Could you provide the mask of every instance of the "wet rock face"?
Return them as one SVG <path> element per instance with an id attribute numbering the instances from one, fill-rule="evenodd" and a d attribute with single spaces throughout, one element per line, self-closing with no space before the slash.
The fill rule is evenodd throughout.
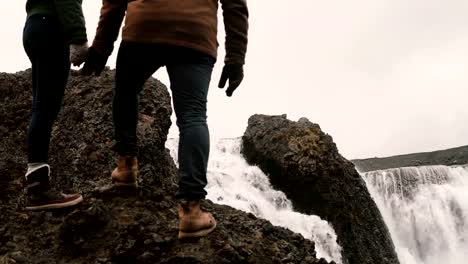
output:
<path id="1" fill-rule="evenodd" d="M 242 139 L 242 153 L 249 163 L 257 165 L 268 175 L 272 183 L 276 188 L 285 192 L 288 198 L 292 200 L 294 207 L 301 212 L 321 216 L 332 224 L 338 236 L 339 242 L 343 249 L 343 258 L 352 264 L 377 263 L 399 263 L 389 232 L 377 207 L 370 195 L 363 180 L 355 169 L 353 164 L 340 155 L 335 144 L 330 136 L 322 132 L 319 126 L 303 118 L 296 122 L 289 121 L 285 115 L 277 116 L 253 115 L 248 122 L 248 126 Z"/>
<path id="2" fill-rule="evenodd" d="M 140 99 L 140 109 L 138 130 L 140 150 L 139 159 L 141 188 L 137 191 L 109 189 L 111 171 L 115 165 L 115 154 L 112 150 L 113 135 L 111 106 L 114 71 L 106 71 L 99 77 L 81 77 L 76 72 L 72 72 L 60 116 L 53 129 L 50 153 L 53 184 L 63 190 L 81 192 L 86 199 L 79 207 L 48 212 L 24 212 L 19 207 L 23 197 L 20 181 L 26 170 L 26 132 L 30 116 L 31 101 L 30 70 L 13 74 L 0 73 L 0 159 L 0 263 L 217 263 L 328 263 L 315 257 L 314 243 L 286 229 L 273 226 L 268 222 L 238 210 L 206 201 L 203 206 L 213 212 L 219 224 L 216 230 L 207 237 L 193 241 L 178 241 L 177 236 L 177 202 L 174 197 L 177 187 L 177 173 L 175 164 L 164 145 L 170 125 L 171 106 L 169 93 L 164 85 L 152 78 L 148 81 Z"/>

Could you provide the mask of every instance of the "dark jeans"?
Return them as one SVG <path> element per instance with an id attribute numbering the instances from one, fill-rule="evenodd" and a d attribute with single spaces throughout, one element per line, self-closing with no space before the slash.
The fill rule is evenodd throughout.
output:
<path id="1" fill-rule="evenodd" d="M 116 69 L 115 86 L 113 105 L 113 116 L 115 129 L 116 151 L 121 155 L 137 155 L 137 138 L 136 134 L 138 115 L 138 95 L 142 89 L 145 81 L 161 67 L 166 66 L 170 81 L 174 108 L 180 133 L 178 154 L 179 160 L 179 190 L 176 198 L 192 200 L 205 198 L 206 194 L 204 189 L 207 184 L 206 176 L 210 145 L 209 140 L 209 132 L 206 120 L 208 90 L 215 59 L 209 56 L 190 49 L 165 45 L 122 42 L 118 53 Z"/>
<path id="2" fill-rule="evenodd" d="M 50 138 L 51 134 L 52 126 L 57 117 L 60 110 L 65 88 L 70 70 L 69 54 L 69 50 L 68 46 L 64 40 L 60 24 L 57 18 L 50 16 L 35 15 L 29 18 L 26 22 L 23 34 L 23 42 L 24 48 L 32 64 L 32 116 L 28 131 L 28 162 L 47 162 Z"/>

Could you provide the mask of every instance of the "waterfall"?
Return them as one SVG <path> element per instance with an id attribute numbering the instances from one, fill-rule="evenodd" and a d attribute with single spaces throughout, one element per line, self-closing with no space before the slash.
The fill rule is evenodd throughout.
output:
<path id="1" fill-rule="evenodd" d="M 212 140 L 208 170 L 208 185 L 206 189 L 208 193 L 207 198 L 218 204 L 224 204 L 246 212 L 252 213 L 258 217 L 268 220 L 274 225 L 285 227 L 294 232 L 302 234 L 305 238 L 314 241 L 318 257 L 322 257 L 329 261 L 333 260 L 337 263 L 341 263 L 341 247 L 336 243 L 337 237 L 332 227 L 325 221 L 314 215 L 305 215 L 294 211 L 291 203 L 283 192 L 273 189 L 268 178 L 258 167 L 248 165 L 240 153 L 241 138 L 227 139 Z M 166 146 L 170 151 L 172 156 L 177 164 L 177 149 L 178 143 L 177 139 L 170 139 L 166 142 Z"/>
<path id="2" fill-rule="evenodd" d="M 377 204 L 391 233 L 401 264 L 463 264 L 468 263 L 468 167 L 464 166 L 449 167 L 445 166 L 426 166 L 422 167 L 412 167 L 373 171 L 362 174 L 370 192 Z"/>

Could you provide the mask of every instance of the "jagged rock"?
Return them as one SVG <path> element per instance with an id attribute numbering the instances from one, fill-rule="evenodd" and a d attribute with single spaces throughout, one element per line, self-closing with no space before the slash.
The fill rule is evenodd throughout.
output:
<path id="1" fill-rule="evenodd" d="M 370 195 L 363 180 L 355 169 L 353 165 L 339 154 L 336 146 L 330 136 L 322 132 L 319 126 L 303 118 L 296 122 L 288 120 L 285 115 L 279 116 L 253 115 L 248 122 L 248 126 L 242 139 L 242 152 L 249 163 L 257 165 L 268 175 L 273 186 L 282 191 L 291 199 L 295 208 L 303 213 L 317 215 L 329 221 L 333 226 L 338 236 L 338 242 L 343 248 L 342 254 L 345 261 L 351 264 L 394 264 L 399 263 L 389 232 L 377 207 Z"/>
<path id="2" fill-rule="evenodd" d="M 141 188 L 137 191 L 112 189 L 110 185 L 110 173 L 115 164 L 112 137 L 111 107 L 113 76 L 115 72 L 106 70 L 100 77 L 81 77 L 76 72 L 72 72 L 64 101 L 64 107 L 53 131 L 50 155 L 54 184 L 62 189 L 78 191 L 84 195 L 85 201 L 79 207 L 48 212 L 22 212 L 17 205 L 22 195 L 19 179 L 23 176 L 26 166 L 26 132 L 31 104 L 30 85 L 30 70 L 13 74 L 0 74 L 0 132 L 2 136 L 0 152 L 0 245 L 0 263 L 103 263 L 107 264 L 128 263 L 323 263 L 315 257 L 314 243 L 286 229 L 273 226 L 266 221 L 227 206 L 217 205 L 207 201 L 202 206 L 213 212 L 219 224 L 216 230 L 207 237 L 191 241 L 178 241 L 177 236 L 177 204 L 174 196 L 177 185 L 176 166 L 164 145 L 171 122 L 170 96 L 165 86 L 153 78 L 148 81 L 141 97 L 139 121 L 140 152 L 139 159 Z"/>

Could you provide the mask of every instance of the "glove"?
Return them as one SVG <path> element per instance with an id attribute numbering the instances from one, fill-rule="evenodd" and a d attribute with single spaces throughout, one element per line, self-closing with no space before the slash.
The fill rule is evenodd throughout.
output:
<path id="1" fill-rule="evenodd" d="M 242 81 L 244 76 L 243 69 L 243 65 L 241 64 L 226 64 L 223 68 L 221 76 L 218 87 L 220 88 L 224 88 L 226 84 L 227 80 L 229 80 L 229 84 L 227 89 L 226 90 L 226 96 L 231 97 L 233 93 L 240 84 Z"/>
<path id="2" fill-rule="evenodd" d="M 89 49 L 88 56 L 80 74 L 88 76 L 94 73 L 96 75 L 94 76 L 99 76 L 102 72 L 104 69 L 108 59 L 108 56 L 100 52 L 95 48 L 92 45 Z"/>
<path id="3" fill-rule="evenodd" d="M 69 46 L 70 52 L 70 62 L 75 66 L 80 66 L 86 59 L 88 55 L 88 43 L 86 42 L 82 44 L 70 44 L 70 48 Z"/>

